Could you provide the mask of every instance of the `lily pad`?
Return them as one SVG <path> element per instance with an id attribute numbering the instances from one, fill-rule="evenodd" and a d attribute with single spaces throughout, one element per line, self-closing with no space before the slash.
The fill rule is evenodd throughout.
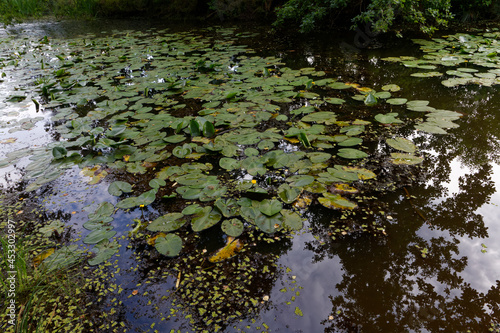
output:
<path id="1" fill-rule="evenodd" d="M 169 232 L 174 231 L 182 227 L 186 223 L 186 219 L 184 218 L 184 214 L 180 213 L 169 213 L 160 217 L 159 217 L 147 226 L 147 230 L 155 232 L 161 231 L 162 232 Z"/>
<path id="2" fill-rule="evenodd" d="M 423 158 L 411 154 L 397 153 L 391 153 L 392 160 L 390 161 L 394 164 L 398 164 L 398 165 L 402 164 L 407 165 L 412 165 L 419 164 L 423 162 Z"/>
<path id="3" fill-rule="evenodd" d="M 354 209 L 358 207 L 357 204 L 343 197 L 339 194 L 332 194 L 327 192 L 323 192 L 323 197 L 319 197 L 318 200 L 324 207 L 332 209 L 342 209 L 342 210 L 346 209 L 350 210 Z"/>
<path id="4" fill-rule="evenodd" d="M 132 192 L 132 185 L 126 182 L 120 181 L 116 181 L 112 183 L 111 183 L 109 187 L 108 188 L 108 193 L 114 196 L 119 196 L 123 194 L 124 193 L 128 193 Z"/>
<path id="5" fill-rule="evenodd" d="M 409 140 L 404 138 L 398 137 L 396 138 L 391 138 L 386 141 L 388 145 L 395 149 L 403 151 L 409 153 L 414 153 L 416 149 L 416 146 Z"/>
<path id="6" fill-rule="evenodd" d="M 103 240 L 108 240 L 116 234 L 116 231 L 112 230 L 112 226 L 106 226 L 99 229 L 97 229 L 93 231 L 84 238 L 83 241 L 86 244 L 96 244 L 102 241 Z"/>
<path id="7" fill-rule="evenodd" d="M 211 227 L 219 222 L 221 218 L 221 214 L 216 210 L 212 209 L 212 208 L 208 206 L 203 208 L 201 212 L 194 214 L 193 219 L 192 217 L 191 223 L 193 231 L 198 232 Z"/>
<path id="8" fill-rule="evenodd" d="M 98 265 L 106 261 L 119 251 L 119 249 L 120 245 L 115 241 L 109 242 L 108 240 L 104 240 L 95 245 L 93 252 L 96 248 L 98 251 L 95 257 L 92 258 L 88 260 L 88 265 L 93 266 Z"/>
<path id="9" fill-rule="evenodd" d="M 221 225 L 221 228 L 223 232 L 229 236 L 233 237 L 237 237 L 241 235 L 244 231 L 244 227 L 243 223 L 239 220 L 235 218 L 228 220 L 224 220 Z"/>
<path id="10" fill-rule="evenodd" d="M 272 216 L 278 213 L 282 209 L 282 205 L 280 201 L 276 200 L 274 200 L 264 199 L 264 200 L 260 202 L 259 207 L 258 206 L 259 211 L 268 216 Z"/>
<path id="11" fill-rule="evenodd" d="M 348 148 L 342 148 L 341 150 L 340 148 L 337 154 L 337 155 L 343 158 L 350 159 L 360 159 L 368 157 L 368 154 L 362 151 L 356 149 Z"/>
<path id="12" fill-rule="evenodd" d="M 183 245 L 182 240 L 178 235 L 172 234 L 167 234 L 166 236 L 157 238 L 154 245 L 158 252 L 166 256 L 170 257 L 174 257 L 178 255 L 182 249 Z"/>

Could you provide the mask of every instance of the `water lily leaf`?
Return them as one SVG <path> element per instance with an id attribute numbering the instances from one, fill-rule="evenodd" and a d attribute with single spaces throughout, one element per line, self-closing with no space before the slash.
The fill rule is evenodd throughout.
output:
<path id="1" fill-rule="evenodd" d="M 220 159 L 219 162 L 220 167 L 229 171 L 240 168 L 240 161 L 237 160 L 232 158 L 224 157 Z"/>
<path id="2" fill-rule="evenodd" d="M 351 125 L 349 126 L 345 126 L 341 128 L 340 133 L 344 133 L 348 136 L 356 136 L 364 132 L 365 128 L 365 126 L 361 125 Z"/>
<path id="3" fill-rule="evenodd" d="M 328 88 L 329 87 L 333 89 L 347 89 L 352 87 L 341 82 L 333 82 L 335 83 L 328 84 Z"/>
<path id="4" fill-rule="evenodd" d="M 233 237 L 237 237 L 241 235 L 244 231 L 244 227 L 243 223 L 239 220 L 235 218 L 228 220 L 224 220 L 221 225 L 221 228 L 223 232 L 229 236 Z"/>
<path id="5" fill-rule="evenodd" d="M 402 105 L 406 103 L 407 101 L 407 99 L 403 98 L 391 98 L 386 100 L 387 103 L 393 105 Z"/>
<path id="6" fill-rule="evenodd" d="M 398 115 L 398 113 L 389 113 L 385 114 L 377 114 L 375 117 L 375 119 L 381 123 L 385 124 L 389 124 L 404 123 L 404 122 L 396 118 Z"/>
<path id="7" fill-rule="evenodd" d="M 378 99 L 389 99 L 391 97 L 391 93 L 387 91 L 382 91 L 384 92 L 378 92 L 373 95 Z"/>
<path id="8" fill-rule="evenodd" d="M 401 89 L 400 86 L 399 86 L 395 84 L 390 84 L 382 86 L 382 90 L 385 91 L 395 92 L 400 90 Z"/>
<path id="9" fill-rule="evenodd" d="M 323 192 L 323 197 L 319 197 L 318 200 L 324 207 L 332 209 L 347 209 L 351 210 L 357 208 L 357 204 L 353 202 L 352 202 L 338 194 L 332 194 L 327 192 Z"/>
<path id="10" fill-rule="evenodd" d="M 100 204 L 99 205 L 94 213 L 91 213 L 87 216 L 92 220 L 110 216 L 114 213 L 115 208 L 111 203 L 107 202 L 104 202 Z"/>
<path id="11" fill-rule="evenodd" d="M 155 178 L 156 179 L 152 179 L 149 183 L 149 186 L 154 189 L 159 189 L 161 187 L 166 185 L 166 183 L 165 181 L 161 179 Z"/>
<path id="12" fill-rule="evenodd" d="M 182 145 L 184 146 L 178 146 L 173 149 L 172 154 L 177 157 L 180 158 L 184 158 L 188 155 L 192 153 L 193 150 L 192 149 L 191 145 L 187 144 Z"/>
<path id="13" fill-rule="evenodd" d="M 396 138 L 391 138 L 386 141 L 388 145 L 395 149 L 403 151 L 408 153 L 412 153 L 416 151 L 416 146 L 409 140 L 404 138 L 398 137 Z"/>
<path id="14" fill-rule="evenodd" d="M 216 210 L 208 206 L 203 208 L 201 212 L 194 214 L 193 219 L 192 217 L 191 223 L 193 231 L 198 232 L 211 227 L 219 222 L 221 218 L 221 214 Z"/>
<path id="15" fill-rule="evenodd" d="M 56 235 L 60 235 L 63 233 L 65 224 L 62 221 L 58 220 L 53 220 L 52 222 L 39 229 L 39 232 L 45 237 L 49 237 L 56 233 Z"/>
<path id="16" fill-rule="evenodd" d="M 359 150 L 350 148 L 342 148 L 341 150 L 340 148 L 337 154 L 339 156 L 348 159 L 360 159 L 368 157 L 368 154 Z"/>
<path id="17" fill-rule="evenodd" d="M 120 181 L 116 181 L 112 183 L 111 183 L 109 187 L 108 188 L 108 193 L 114 196 L 119 196 L 123 194 L 124 193 L 129 193 L 133 191 L 132 189 L 132 185 L 126 182 Z"/>
<path id="18" fill-rule="evenodd" d="M 173 135 L 163 138 L 163 140 L 169 143 L 178 143 L 183 141 L 187 138 L 183 135 L 177 134 L 178 135 Z"/>
<path id="19" fill-rule="evenodd" d="M 256 218 L 255 220 L 255 224 L 258 228 L 264 232 L 271 234 L 275 232 L 276 230 L 280 228 L 283 222 L 283 216 L 279 213 L 276 214 L 272 216 L 267 216 L 263 214 L 259 214 Z"/>
<path id="20" fill-rule="evenodd" d="M 278 191 L 278 195 L 281 200 L 287 204 L 291 204 L 292 203 L 297 199 L 301 192 L 301 190 L 295 187 L 291 187 L 287 184 L 283 184 L 279 187 Z"/>
<path id="21" fill-rule="evenodd" d="M 366 180 L 376 178 L 376 174 L 369 170 L 363 168 L 344 166 L 342 166 L 342 170 L 346 172 L 348 172 L 356 174 L 358 179 L 362 180 Z"/>
<path id="22" fill-rule="evenodd" d="M 186 219 L 184 218 L 184 214 L 180 213 L 169 213 L 159 217 L 152 222 L 147 226 L 147 230 L 155 232 L 161 231 L 162 232 L 169 232 L 174 231 L 182 227 L 186 223 Z"/>
<path id="23" fill-rule="evenodd" d="M 145 192 L 144 193 L 137 197 L 130 197 L 118 202 L 116 206 L 117 208 L 126 209 L 132 208 L 138 206 L 146 206 L 152 203 L 156 198 L 157 189 L 152 189 L 152 190 Z"/>
<path id="24" fill-rule="evenodd" d="M 114 241 L 110 242 L 108 240 L 104 240 L 95 245 L 93 252 L 96 248 L 98 251 L 95 257 L 92 258 L 88 260 L 88 265 L 93 266 L 98 265 L 106 261 L 119 251 L 119 246 L 118 242 Z"/>
<path id="25" fill-rule="evenodd" d="M 346 102 L 345 101 L 345 100 L 340 98 L 326 97 L 325 96 L 324 101 L 330 104 L 340 105 Z"/>
<path id="26" fill-rule="evenodd" d="M 259 207 L 258 206 L 259 211 L 268 216 L 272 216 L 278 213 L 282 208 L 282 203 L 277 200 L 273 200 L 265 199 L 260 202 Z"/>
<path id="27" fill-rule="evenodd" d="M 312 153 L 307 153 L 306 155 L 310 160 L 313 163 L 322 163 L 328 161 L 332 156 L 331 154 L 322 152 L 310 152 Z"/>
<path id="28" fill-rule="evenodd" d="M 230 217 L 235 216 L 238 214 L 239 210 L 239 206 L 235 199 L 229 199 L 225 200 L 220 198 L 215 201 L 215 205 L 221 212 L 224 217 Z"/>
<path id="29" fill-rule="evenodd" d="M 348 147 L 358 145 L 362 143 L 364 141 L 360 138 L 355 137 L 351 137 L 337 144 L 340 146 L 344 147 Z"/>
<path id="30" fill-rule="evenodd" d="M 289 182 L 291 187 L 303 187 L 308 185 L 312 183 L 315 179 L 315 177 L 314 176 L 304 175 L 295 175 L 288 178 L 287 177 L 287 182 Z"/>
<path id="31" fill-rule="evenodd" d="M 67 156 L 67 150 L 63 147 L 57 147 L 59 146 L 52 148 L 52 155 L 53 155 L 55 159 L 59 159 L 63 158 Z"/>
<path id="32" fill-rule="evenodd" d="M 93 231 L 84 238 L 83 241 L 86 244 L 96 244 L 103 240 L 108 240 L 116 234 L 116 231 L 112 230 L 113 228 L 110 226 L 104 226 L 103 228 L 97 229 Z"/>
<path id="33" fill-rule="evenodd" d="M 416 77 L 424 78 L 429 77 L 434 77 L 441 76 L 444 74 L 442 73 L 433 71 L 431 72 L 426 72 L 412 73 L 411 76 Z"/>
<path id="34" fill-rule="evenodd" d="M 423 162 L 423 158 L 411 154 L 397 153 L 391 153 L 392 160 L 390 161 L 394 164 L 396 164 L 401 165 L 399 164 L 412 165 L 419 164 Z"/>
<path id="35" fill-rule="evenodd" d="M 251 176 L 264 175 L 267 171 L 267 170 L 263 163 L 259 160 L 255 158 L 246 158 L 248 159 L 244 159 L 241 163 L 241 165 Z"/>
<path id="36" fill-rule="evenodd" d="M 446 130 L 445 130 L 442 128 L 435 125 L 433 125 L 430 123 L 420 123 L 422 124 L 415 125 L 415 127 L 417 130 L 421 130 L 421 131 L 433 134 L 447 134 Z"/>
<path id="37" fill-rule="evenodd" d="M 41 264 L 43 268 L 49 271 L 56 270 L 60 270 L 66 267 L 72 266 L 73 265 L 80 261 L 82 251 L 78 250 L 78 245 L 71 245 L 69 246 L 65 246 L 61 248 L 56 250 L 44 260 Z"/>
<path id="38" fill-rule="evenodd" d="M 302 229 L 303 225 L 303 220 L 300 216 L 300 215 L 295 212 L 288 210 L 283 209 L 282 211 L 281 209 L 281 213 L 283 217 L 283 226 L 292 230 L 297 230 L 295 231 Z"/>
<path id="39" fill-rule="evenodd" d="M 158 237 L 155 242 L 155 247 L 159 253 L 169 257 L 174 257 L 178 255 L 181 251 L 183 246 L 182 239 L 178 235 L 172 234 L 168 234 L 164 237 Z"/>
<path id="40" fill-rule="evenodd" d="M 307 116 L 302 117 L 301 121 L 305 122 L 309 122 L 326 123 L 332 124 L 336 122 L 336 116 L 334 112 L 320 111 L 322 112 L 316 112 L 305 115 Z"/>

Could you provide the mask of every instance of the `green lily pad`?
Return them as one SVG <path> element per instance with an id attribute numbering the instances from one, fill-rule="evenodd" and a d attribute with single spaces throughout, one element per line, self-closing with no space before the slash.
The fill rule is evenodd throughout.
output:
<path id="1" fill-rule="evenodd" d="M 235 199 L 229 199 L 225 200 L 220 198 L 215 201 L 215 205 L 221 212 L 224 217 L 230 217 L 235 216 L 238 214 L 239 210 L 239 206 Z"/>
<path id="2" fill-rule="evenodd" d="M 283 222 L 283 216 L 279 213 L 276 214 L 272 216 L 267 216 L 263 214 L 259 214 L 255 219 L 255 224 L 258 228 L 264 232 L 271 234 L 275 232 L 276 230 L 280 228 Z"/>
<path id="3" fill-rule="evenodd" d="M 391 138 L 386 141 L 388 145 L 395 149 L 403 151 L 409 153 L 414 153 L 416 149 L 416 146 L 409 140 L 404 138 L 398 137 L 396 138 Z"/>
<path id="4" fill-rule="evenodd" d="M 339 143 L 338 142 L 338 146 L 347 147 L 355 146 L 360 144 L 364 141 L 360 138 L 355 137 L 351 137 L 347 139 Z"/>
<path id="5" fill-rule="evenodd" d="M 404 123 L 404 122 L 396 118 L 398 115 L 398 113 L 388 113 L 386 114 L 377 114 L 375 117 L 376 120 L 383 124 L 393 124 Z"/>
<path id="6" fill-rule="evenodd" d="M 129 193 L 133 191 L 132 189 L 132 185 L 126 182 L 120 181 L 116 181 L 112 183 L 111 183 L 109 187 L 108 188 L 108 193 L 114 196 L 119 196 L 123 194 L 124 193 Z"/>
<path id="7" fill-rule="evenodd" d="M 55 233 L 60 235 L 63 233 L 65 224 L 61 221 L 59 220 L 55 220 L 50 223 L 39 229 L 39 232 L 45 237 L 49 237 L 53 235 L 55 231 Z"/>
<path id="8" fill-rule="evenodd" d="M 147 226 L 147 230 L 155 232 L 169 232 L 174 231 L 182 227 L 186 222 L 185 217 L 184 219 L 184 214 L 180 213 L 169 213 L 160 217 L 159 217 Z"/>
<path id="9" fill-rule="evenodd" d="M 394 164 L 398 164 L 398 165 L 402 164 L 407 165 L 412 165 L 419 164 L 423 162 L 423 158 L 411 154 L 397 153 L 391 153 L 392 160 L 390 161 Z"/>
<path id="10" fill-rule="evenodd" d="M 407 101 L 407 99 L 403 98 L 391 98 L 386 100 L 387 103 L 393 105 L 402 105 L 406 103 Z"/>
<path id="11" fill-rule="evenodd" d="M 382 89 L 383 91 L 396 92 L 400 90 L 401 90 L 400 86 L 399 86 L 395 84 L 390 84 L 382 86 Z"/>
<path id="12" fill-rule="evenodd" d="M 235 218 L 228 220 L 224 220 L 221 225 L 221 228 L 223 232 L 229 236 L 233 237 L 237 237 L 241 235 L 244 231 L 244 227 L 243 223 L 239 220 Z"/>
<path id="13" fill-rule="evenodd" d="M 152 189 L 152 190 L 145 192 L 139 196 L 137 197 L 130 197 L 118 202 L 116 206 L 117 208 L 126 209 L 127 209 L 139 206 L 146 206 L 152 203 L 156 198 L 157 189 Z"/>
<path id="14" fill-rule="evenodd" d="M 358 207 L 356 203 L 352 202 L 338 194 L 332 194 L 327 192 L 323 192 L 323 197 L 319 197 L 318 200 L 324 207 L 332 209 L 340 209 L 342 210 L 347 209 L 351 210 L 356 208 Z"/>
<path id="15" fill-rule="evenodd" d="M 182 239 L 178 235 L 172 234 L 167 234 L 166 236 L 157 238 L 154 245 L 158 252 L 166 256 L 170 257 L 174 257 L 178 255 L 181 251 L 183 246 Z"/>
<path id="16" fill-rule="evenodd" d="M 113 228 L 110 226 L 104 226 L 103 228 L 97 229 L 93 231 L 84 238 L 83 241 L 86 244 L 96 244 L 103 240 L 108 240 L 116 234 L 116 231 L 112 230 Z"/>
<path id="17" fill-rule="evenodd" d="M 166 184 L 165 180 L 160 179 L 156 178 L 154 179 L 153 179 L 149 182 L 149 186 L 154 189 L 159 189 L 161 187 L 166 185 Z"/>
<path id="18" fill-rule="evenodd" d="M 88 260 L 88 265 L 93 266 L 98 265 L 106 261 L 119 251 L 119 249 L 120 245 L 115 241 L 109 242 L 108 240 L 104 240 L 98 243 L 97 243 L 93 250 L 93 252 L 96 248 L 98 251 L 96 254 L 96 256 Z"/>
<path id="19" fill-rule="evenodd" d="M 216 210 L 214 210 L 208 206 L 203 208 L 201 212 L 194 214 L 193 219 L 192 217 L 191 223 L 193 231 L 198 232 L 206 229 L 211 227 L 219 222 L 221 218 L 221 214 Z"/>
<path id="20" fill-rule="evenodd" d="M 259 207 L 258 206 L 259 211 L 268 216 L 272 216 L 278 213 L 282 209 L 282 205 L 280 201 L 276 200 L 273 200 L 265 199 L 260 202 Z"/>
<path id="21" fill-rule="evenodd" d="M 312 183 L 315 179 L 315 177 L 314 176 L 304 175 L 295 175 L 288 178 L 287 177 L 287 182 L 289 182 L 291 187 L 303 187 L 308 185 Z"/>
<path id="22" fill-rule="evenodd" d="M 368 157 L 368 154 L 359 150 L 350 148 L 342 148 L 341 150 L 340 148 L 337 154 L 337 155 L 343 158 L 350 159 L 360 159 Z"/>
<path id="23" fill-rule="evenodd" d="M 54 147 L 52 150 L 52 155 L 53 155 L 55 159 L 59 159 L 63 158 L 67 156 L 67 150 L 63 147 Z"/>
<path id="24" fill-rule="evenodd" d="M 278 195 L 281 200 L 287 204 L 291 204 L 292 203 L 297 199 L 301 192 L 301 190 L 296 187 L 291 187 L 287 184 L 283 184 L 279 187 L 278 191 Z"/>
<path id="25" fill-rule="evenodd" d="M 300 216 L 300 215 L 295 212 L 289 211 L 291 210 L 284 210 L 286 209 L 280 211 L 283 217 L 283 226 L 292 230 L 298 231 L 298 230 L 302 229 L 303 225 L 303 220 Z"/>

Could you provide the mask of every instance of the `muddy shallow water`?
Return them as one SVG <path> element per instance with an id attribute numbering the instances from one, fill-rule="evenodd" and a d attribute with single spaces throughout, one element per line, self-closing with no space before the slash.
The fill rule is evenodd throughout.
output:
<path id="1" fill-rule="evenodd" d="M 379 48 L 365 49 L 356 46 L 353 33 L 342 36 L 316 36 L 303 40 L 292 38 L 278 39 L 259 27 L 260 37 L 240 41 L 255 50 L 257 56 L 275 56 L 292 69 L 312 67 L 339 81 L 377 87 L 390 83 L 400 86 L 405 98 L 429 101 L 434 108 L 452 110 L 463 114 L 456 128 L 447 129 L 448 134 L 428 134 L 405 127 L 393 131 L 411 137 L 425 159 L 420 168 L 394 190 L 379 191 L 372 206 L 384 212 L 376 215 L 359 214 L 359 225 L 377 220 L 385 229 L 383 233 L 353 232 L 337 233 L 335 239 L 331 238 L 336 219 L 341 223 L 341 214 L 316 205 L 311 206 L 304 228 L 290 238 L 284 237 L 249 256 L 255 279 L 249 286 L 248 296 L 257 300 L 257 306 L 232 304 L 242 314 L 225 323 L 224 331 L 271 332 L 454 332 L 499 330 L 500 309 L 500 190 L 500 99 L 499 86 L 467 85 L 449 88 L 442 85 L 439 78 L 419 78 L 409 76 L 415 71 L 400 64 L 383 61 L 385 57 L 422 56 L 418 46 L 407 40 L 381 40 Z M 189 297 L 161 298 L 176 288 L 177 276 L 156 274 L 165 259 L 151 254 L 144 244 L 132 241 L 127 237 L 134 218 L 155 216 L 158 206 L 115 212 L 113 225 L 120 246 L 119 255 L 109 260 L 114 263 L 112 282 L 124 290 L 121 294 L 107 296 L 121 301 L 114 321 L 123 322 L 128 332 L 210 329 L 208 314 L 193 318 L 196 306 Z M 116 204 L 116 198 L 108 194 L 106 181 L 90 186 L 85 183 L 78 167 L 73 166 L 30 198 L 55 213 L 70 227 L 74 237 L 89 233 L 82 226 L 87 220 L 87 205 L 108 201 Z M 51 111 L 38 111 L 29 99 L 15 104 L 3 103 L 0 118 L 4 125 L 0 130 L 0 158 L 24 148 L 34 148 L 52 143 L 55 139 Z M 154 28 L 154 24 L 122 22 L 62 23 L 24 24 L 2 31 L 1 36 L 15 34 L 17 38 L 31 37 L 70 38 L 86 33 L 104 36 L 126 30 Z M 29 160 L 23 156 L 16 164 L 0 169 L 2 186 L 7 193 L 17 188 Z M 214 251 L 223 244 L 221 232 L 210 230 L 201 231 L 199 247 Z M 0 96 L 2 101 L 12 94 L 12 86 L 21 84 L 7 74 Z M 28 121 L 10 124 L 20 116 L 35 120 L 32 126 L 25 125 Z M 416 115 L 407 110 L 402 117 L 411 118 Z M 371 141 L 370 148 L 384 150 Z M 392 178 L 388 168 L 386 178 Z"/>

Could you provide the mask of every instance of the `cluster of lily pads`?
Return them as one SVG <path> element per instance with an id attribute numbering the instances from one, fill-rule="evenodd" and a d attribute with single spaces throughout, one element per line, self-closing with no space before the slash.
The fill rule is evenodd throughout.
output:
<path id="1" fill-rule="evenodd" d="M 153 204 L 162 212 L 162 204 L 178 199 L 180 210 L 164 212 L 152 221 L 139 221 L 135 228 L 157 234 L 153 245 L 163 255 L 176 256 L 182 251 L 183 239 L 175 232 L 188 229 L 199 232 L 219 224 L 223 232 L 237 238 L 249 228 L 271 233 L 302 229 L 306 207 L 301 198 L 314 197 L 326 208 L 348 210 L 357 209 L 358 203 L 348 197 L 358 192 L 356 185 L 377 178 L 376 173 L 365 166 L 370 155 L 361 136 L 373 131 L 404 125 L 397 112 L 382 113 L 386 105 L 393 109 L 405 104 L 408 110 L 426 113 L 427 120 L 416 125 L 417 130 L 433 133 L 444 133 L 461 114 L 453 111 L 433 109 L 426 101 L 409 101 L 398 96 L 400 88 L 393 84 L 383 86 L 379 91 L 353 83 L 338 82 L 313 68 L 290 69 L 276 57 L 259 57 L 248 47 L 234 44 L 233 29 L 219 34 L 196 35 L 191 33 L 148 32 L 148 39 L 143 33 L 135 32 L 107 37 L 88 36 L 68 42 L 53 41 L 47 38 L 23 41 L 27 56 L 20 58 L 30 69 L 33 84 L 20 88 L 38 106 L 53 112 L 54 130 L 60 140 L 41 148 L 12 153 L 1 165 L 10 165 L 24 156 L 30 156 L 31 163 L 26 168 L 26 179 L 32 179 L 26 190 L 33 191 L 61 176 L 66 169 L 78 166 L 89 184 L 109 183 L 108 193 L 119 198 L 116 205 L 106 201 L 98 206 L 83 226 L 91 232 L 82 240 L 88 244 L 97 244 L 98 254 L 90 264 L 97 264 L 109 258 L 119 247 L 109 240 L 116 234 L 111 224 L 116 209 L 139 209 Z M 417 147 L 407 138 L 395 136 L 385 140 L 392 164 L 420 164 L 424 159 L 416 154 Z"/>
<path id="2" fill-rule="evenodd" d="M 424 78 L 425 77 L 443 77 L 441 83 L 447 87 L 454 87 L 467 84 L 476 84 L 484 86 L 490 86 L 500 84 L 500 42 L 499 44 L 500 32 L 496 28 L 489 32 L 482 32 L 474 35 L 461 33 L 428 40 L 420 39 L 416 39 L 412 41 L 422 46 L 420 48 L 425 54 L 421 59 L 407 56 L 382 58 L 384 60 L 394 62 L 400 62 L 406 67 L 419 69 L 430 70 L 425 72 L 416 72 L 411 74 L 411 76 Z"/>

